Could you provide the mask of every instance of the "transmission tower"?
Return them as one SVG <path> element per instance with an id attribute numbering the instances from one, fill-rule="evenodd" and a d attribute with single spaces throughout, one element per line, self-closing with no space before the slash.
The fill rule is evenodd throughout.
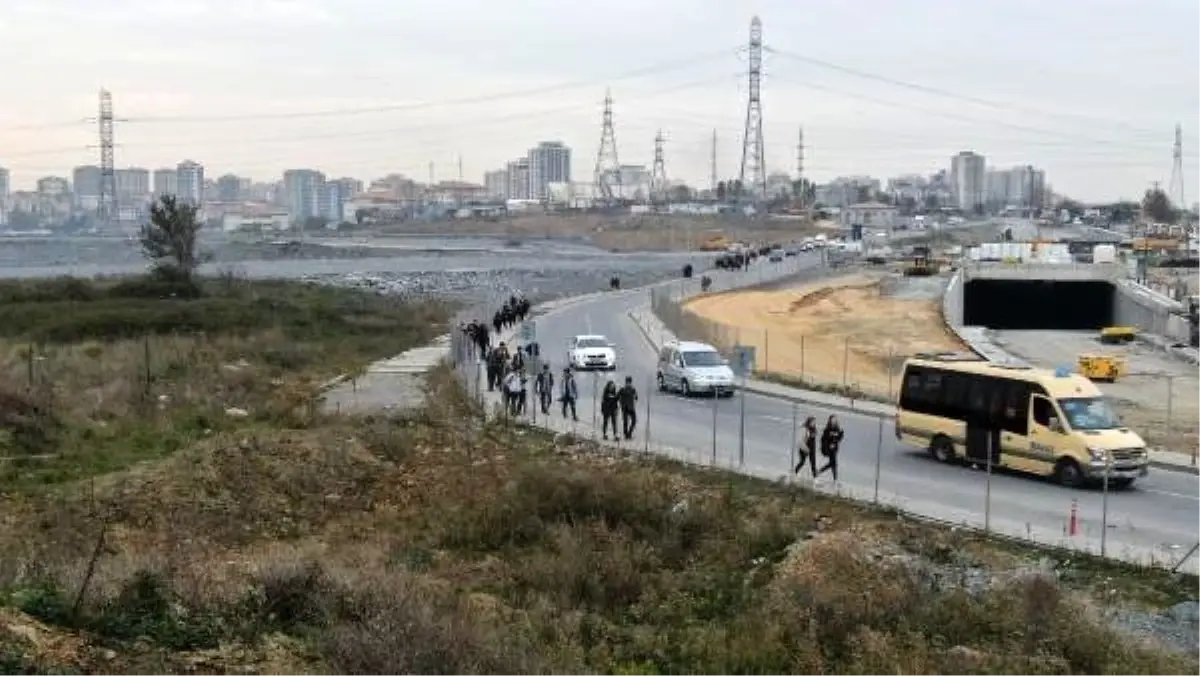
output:
<path id="1" fill-rule="evenodd" d="M 1173 162 L 1169 186 L 1169 196 L 1178 209 L 1187 209 L 1183 172 L 1182 141 L 1182 135 L 1181 124 L 1176 124 L 1174 133 L 1173 154 L 1172 152 Z"/>
<path id="2" fill-rule="evenodd" d="M 610 92 L 606 90 L 602 119 L 602 130 L 594 173 L 594 181 L 597 199 L 609 204 L 621 198 L 622 194 L 620 169 L 613 120 L 612 98 Z"/>
<path id="3" fill-rule="evenodd" d="M 803 128 L 801 127 L 798 133 L 797 158 L 797 197 L 798 205 L 802 211 L 805 207 L 806 193 L 804 182 L 804 141 Z"/>
<path id="4" fill-rule="evenodd" d="M 764 156 L 763 121 L 760 94 L 762 55 L 762 26 L 759 17 L 754 17 L 751 22 L 748 58 L 749 64 L 749 91 L 743 142 L 743 152 L 739 179 L 743 192 L 752 196 L 756 200 L 766 200 L 766 178 Z"/>
<path id="5" fill-rule="evenodd" d="M 650 180 L 651 202 L 659 205 L 666 204 L 668 200 L 667 178 L 665 170 L 664 147 L 664 138 L 661 130 L 659 130 L 654 140 L 654 158 Z"/>
<path id="6" fill-rule="evenodd" d="M 114 162 L 114 121 L 112 99 L 110 92 L 103 89 L 99 93 L 99 114 L 98 119 L 100 162 L 100 180 L 97 216 L 99 225 L 106 229 L 112 226 L 118 215 L 117 208 Z"/>

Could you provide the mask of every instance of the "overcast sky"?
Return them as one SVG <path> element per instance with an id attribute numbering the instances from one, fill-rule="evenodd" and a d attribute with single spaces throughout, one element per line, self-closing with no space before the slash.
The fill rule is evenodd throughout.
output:
<path id="1" fill-rule="evenodd" d="M 719 174 L 737 176 L 747 93 L 745 48 L 751 16 L 762 17 L 766 48 L 763 93 L 767 170 L 795 173 L 798 129 L 804 125 L 806 174 L 819 181 L 847 174 L 929 173 L 948 166 L 951 154 L 968 148 L 986 155 L 989 167 L 1031 163 L 1043 167 L 1056 190 L 1088 201 L 1138 195 L 1153 182 L 1170 180 L 1173 125 L 1183 123 L 1189 203 L 1197 197 L 1200 94 L 1200 11 L 1196 0 L 684 0 L 578 2 L 566 0 L 1 0 L 0 61 L 6 64 L 4 105 L 0 107 L 0 165 L 11 169 L 15 188 L 26 188 L 42 174 L 67 175 L 73 165 L 97 162 L 94 118 L 99 87 L 111 89 L 117 114 L 117 166 L 159 167 L 194 158 L 212 175 L 231 172 L 267 181 L 288 168 L 308 167 L 367 180 L 395 171 L 425 180 L 432 161 L 437 179 L 464 178 L 474 180 L 541 140 L 562 139 L 574 149 L 574 179 L 591 180 L 605 87 L 613 91 L 618 149 L 622 163 L 650 163 L 657 128 L 666 136 L 667 175 L 707 186 L 711 134 L 717 129 Z"/>

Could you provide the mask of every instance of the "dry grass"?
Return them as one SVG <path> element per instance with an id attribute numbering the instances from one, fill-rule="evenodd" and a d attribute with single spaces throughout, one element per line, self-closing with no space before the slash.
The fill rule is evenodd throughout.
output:
<path id="1" fill-rule="evenodd" d="M 980 539 L 898 519 L 891 514 L 730 475 L 683 468 L 665 461 L 607 455 L 523 428 L 483 423 L 446 371 L 431 378 L 429 406 L 396 418 L 325 418 L 303 429 L 258 428 L 224 431 L 154 464 L 1 502 L 0 547 L 8 554 L 0 567 L 0 588 L 12 609 L 0 612 L 0 668 L 98 672 L 441 673 L 1017 673 L 1196 673 L 1196 661 L 1139 645 L 1105 628 L 1083 606 L 1071 586 L 1087 591 L 1095 584 L 1088 568 L 1078 568 L 1070 585 L 1025 575 L 975 595 L 935 581 L 914 560 L 1003 571 L 1026 565 L 1029 556 Z M 1129 587 L 1103 598 L 1172 601 L 1196 585 L 1151 572 L 1125 573 Z M 95 550 L 99 553 L 78 614 L 71 611 Z"/>

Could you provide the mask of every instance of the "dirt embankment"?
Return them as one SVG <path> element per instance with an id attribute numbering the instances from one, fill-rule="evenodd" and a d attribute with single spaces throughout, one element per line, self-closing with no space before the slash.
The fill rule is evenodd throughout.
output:
<path id="1" fill-rule="evenodd" d="M 687 304 L 688 309 L 705 319 L 737 328 L 741 343 L 756 346 L 759 370 L 820 385 L 850 387 L 876 396 L 891 397 L 897 389 L 900 366 L 906 356 L 919 352 L 966 350 L 965 346 L 943 325 L 940 302 L 936 299 L 939 279 L 910 280 L 888 274 L 866 273 L 835 278 L 784 290 L 742 292 L 699 298 Z"/>

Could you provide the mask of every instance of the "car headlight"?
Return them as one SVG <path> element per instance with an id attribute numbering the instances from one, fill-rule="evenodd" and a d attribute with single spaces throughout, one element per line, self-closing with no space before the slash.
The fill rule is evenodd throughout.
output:
<path id="1" fill-rule="evenodd" d="M 1090 453 L 1093 460 L 1103 461 L 1106 457 L 1106 451 L 1102 449 L 1092 448 L 1088 448 L 1089 453 Z"/>

